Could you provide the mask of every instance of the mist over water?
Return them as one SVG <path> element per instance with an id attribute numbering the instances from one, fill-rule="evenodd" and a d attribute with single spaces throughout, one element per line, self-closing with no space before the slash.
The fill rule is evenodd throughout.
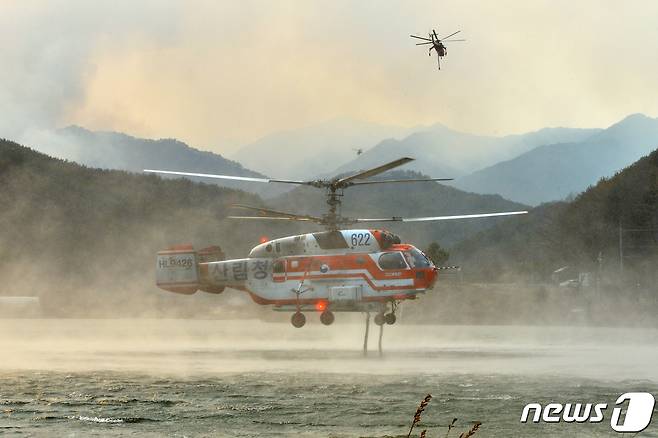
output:
<path id="1" fill-rule="evenodd" d="M 84 320 L 52 319 L 30 320 L 0 320 L 0 349 L 3 353 L 0 370 L 38 370 L 72 372 L 101 371 L 121 371 L 170 375 L 198 375 L 243 372 L 288 372 L 292 369 L 305 372 L 367 374 L 387 374 L 426 372 L 441 374 L 455 372 L 578 376 L 618 380 L 631 378 L 658 381 L 658 329 L 563 327 L 405 325 L 385 326 L 383 340 L 384 356 L 380 358 L 377 353 L 378 327 L 371 323 L 368 358 L 364 358 L 361 351 L 364 331 L 362 316 L 341 314 L 334 325 L 326 328 L 314 320 L 301 330 L 284 323 L 269 323 L 258 320 L 202 320 L 132 319 Z"/>
<path id="2" fill-rule="evenodd" d="M 111 319 L 104 320 L 0 319 L 0 431 L 42 434 L 78 433 L 82 435 L 211 436 L 404 436 L 419 400 L 428 392 L 435 396 L 422 421 L 430 436 L 445 436 L 445 424 L 458 417 L 459 432 L 469 428 L 472 420 L 484 422 L 478 436 L 615 436 L 606 421 L 598 425 L 522 424 L 518 421 L 524 404 L 535 402 L 613 402 L 622 393 L 632 390 L 658 392 L 658 329 L 565 327 L 397 325 L 384 327 L 384 357 L 377 356 L 378 327 L 371 324 L 369 356 L 361 355 L 364 325 L 361 315 L 340 315 L 333 327 L 322 326 L 312 317 L 304 329 L 294 329 L 288 324 L 246 320 L 185 320 Z M 651 426 L 641 436 L 657 436 Z"/>

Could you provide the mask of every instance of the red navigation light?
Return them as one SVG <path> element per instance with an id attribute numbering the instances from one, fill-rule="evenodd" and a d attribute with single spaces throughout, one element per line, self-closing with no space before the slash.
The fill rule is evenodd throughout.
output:
<path id="1" fill-rule="evenodd" d="M 318 301 L 315 305 L 317 311 L 323 311 L 326 309 L 327 305 L 328 304 L 324 301 Z"/>
<path id="2" fill-rule="evenodd" d="M 259 240 L 261 244 L 262 243 L 265 243 L 269 241 L 268 237 L 266 236 L 261 236 Z"/>

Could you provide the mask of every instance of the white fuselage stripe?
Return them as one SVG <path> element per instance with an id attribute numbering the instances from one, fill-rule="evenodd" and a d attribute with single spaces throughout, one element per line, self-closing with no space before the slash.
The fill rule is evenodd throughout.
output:
<path id="1" fill-rule="evenodd" d="M 274 274 L 275 278 L 279 276 L 281 277 L 286 276 L 287 281 L 298 281 L 299 277 L 306 277 L 310 281 L 336 281 L 336 277 L 329 277 L 323 280 L 322 276 L 327 275 L 344 275 L 346 281 L 353 280 L 358 280 L 362 277 L 355 277 L 358 275 L 362 274 L 376 286 L 405 286 L 414 284 L 414 280 L 411 278 L 396 278 L 396 276 L 392 276 L 384 279 L 375 279 L 367 269 L 354 269 L 350 270 L 330 270 L 326 272 L 317 271 L 301 272 L 290 272 L 278 274 Z M 294 279 L 289 279 L 290 277 L 294 277 Z"/>

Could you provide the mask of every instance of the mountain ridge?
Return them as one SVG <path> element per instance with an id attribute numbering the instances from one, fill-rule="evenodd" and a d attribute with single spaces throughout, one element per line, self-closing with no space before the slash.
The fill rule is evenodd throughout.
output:
<path id="1" fill-rule="evenodd" d="M 496 193 L 513 200 L 531 205 L 563 199 L 569 195 L 581 192 L 601 178 L 611 176 L 617 171 L 629 165 L 658 146 L 658 119 L 654 119 L 641 114 L 633 114 L 582 141 L 541 145 L 512 159 L 500 162 L 457 179 L 452 185 L 463 190 L 479 193 Z"/>
<path id="2" fill-rule="evenodd" d="M 30 144 L 37 150 L 53 157 L 70 160 L 90 167 L 140 172 L 144 169 L 176 170 L 189 172 L 222 174 L 261 178 L 267 178 L 262 174 L 246 168 L 236 161 L 230 160 L 219 154 L 194 148 L 179 140 L 171 138 L 151 139 L 136 137 L 125 133 L 112 131 L 92 131 L 76 125 L 72 125 L 53 132 L 42 132 L 30 138 Z M 266 196 L 280 194 L 284 189 L 256 183 L 190 178 L 195 181 L 215 184 L 221 186 L 244 190 Z"/>
<path id="3" fill-rule="evenodd" d="M 405 128 L 400 126 L 386 125 L 341 117 L 301 128 L 275 132 L 241 147 L 232 157 L 249 167 L 277 178 L 298 179 L 314 179 L 329 172 L 344 162 L 348 161 L 357 154 L 357 150 L 366 150 L 381 140 L 405 135 L 417 128 Z"/>
<path id="4" fill-rule="evenodd" d="M 553 139 L 582 139 L 597 133 L 599 129 L 561 128 L 545 128 L 523 134 L 515 134 L 498 137 L 471 134 L 453 130 L 440 124 L 435 124 L 429 129 L 413 133 L 401 140 L 384 140 L 355 159 L 336 169 L 334 173 L 339 173 L 373 167 L 378 162 L 385 162 L 400 156 L 411 156 L 417 160 L 408 167 L 423 174 L 435 176 L 459 177 L 479 169 L 488 164 L 493 164 L 507 158 L 511 158 Z"/>

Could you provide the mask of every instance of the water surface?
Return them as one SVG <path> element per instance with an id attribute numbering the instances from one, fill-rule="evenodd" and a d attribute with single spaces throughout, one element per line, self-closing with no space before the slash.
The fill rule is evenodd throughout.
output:
<path id="1" fill-rule="evenodd" d="M 429 429 L 428 436 L 445 436 L 445 425 L 456 417 L 460 433 L 477 420 L 483 423 L 476 437 L 538 436 L 621 436 L 611 431 L 609 424 L 520 424 L 519 419 L 524 404 L 532 402 L 613 402 L 621 393 L 631 391 L 658 392 L 658 332 L 654 330 L 575 328 L 396 325 L 385 329 L 383 358 L 373 352 L 365 358 L 361 352 L 363 326 L 354 319 L 326 327 L 313 323 L 299 331 L 288 325 L 248 321 L 138 320 L 0 320 L 0 433 L 19 436 L 258 436 L 368 437 L 405 436 L 417 404 L 428 392 L 434 396 L 420 427 Z M 653 424 L 639 436 L 658 436 Z M 371 332 L 371 348 L 376 348 L 377 330 Z"/>

